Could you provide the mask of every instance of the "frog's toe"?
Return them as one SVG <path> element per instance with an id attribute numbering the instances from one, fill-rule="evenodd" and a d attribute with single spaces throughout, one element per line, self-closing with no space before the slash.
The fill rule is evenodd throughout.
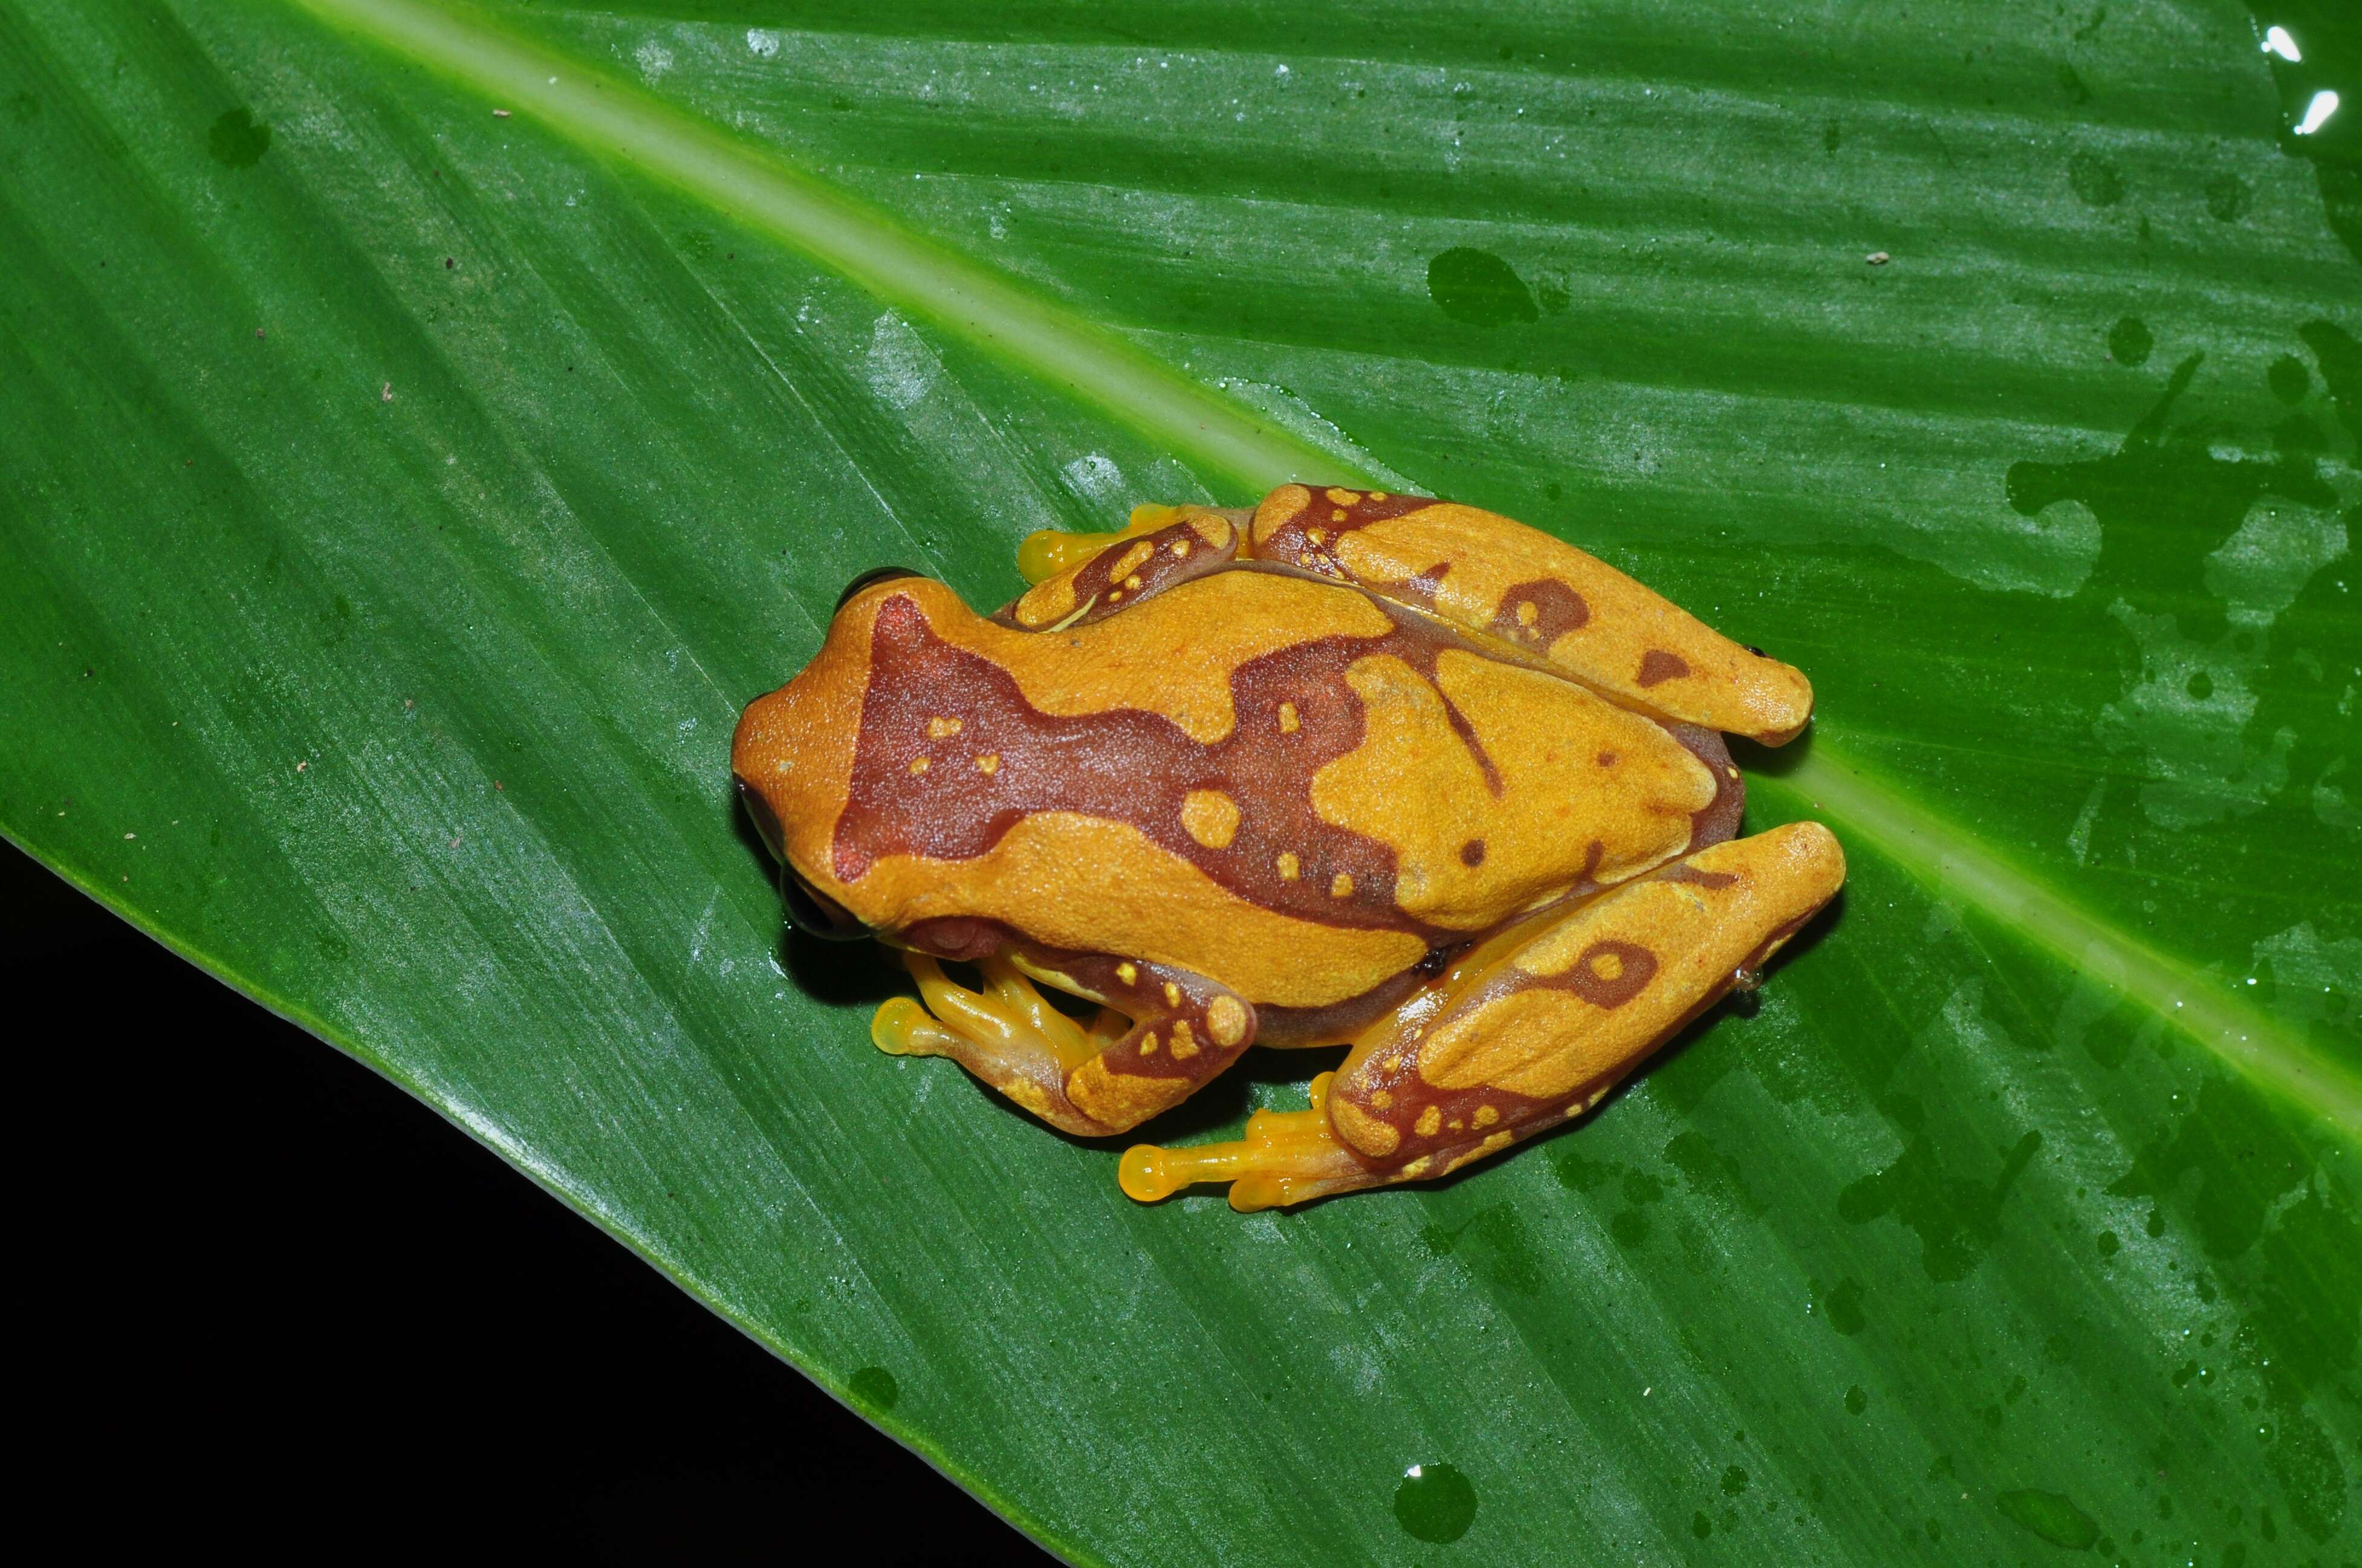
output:
<path id="1" fill-rule="evenodd" d="M 897 996 L 880 1006 L 871 1023 L 871 1039 L 880 1051 L 898 1055 L 954 1055 L 958 1041 L 950 1032 L 935 1021 L 913 998 Z"/>

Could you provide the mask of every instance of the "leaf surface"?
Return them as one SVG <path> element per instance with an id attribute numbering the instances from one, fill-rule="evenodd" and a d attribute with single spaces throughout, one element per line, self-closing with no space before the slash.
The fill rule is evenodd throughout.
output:
<path id="1" fill-rule="evenodd" d="M 715 4 L 444 9 L 401 0 L 150 6 L 0 0 L 0 827 L 131 920 L 426 1099 L 1061 1552 L 1087 1561 L 2013 1561 L 2086 1546 L 2127 1562 L 2343 1561 L 2358 1540 L 2362 987 L 2362 638 L 2350 553 L 2362 500 L 2360 42 L 2341 6 L 2280 10 L 2292 61 L 2237 7 L 1644 6 L 1017 6 Z M 1751 824 L 1819 815 L 1852 852 L 1848 894 L 1745 1014 L 1723 1009 L 1584 1126 L 1453 1182 L 1241 1220 L 1211 1198 L 1140 1209 L 1115 1191 L 1112 1152 L 1048 1135 L 939 1062 L 882 1058 L 864 1028 L 893 970 L 794 943 L 725 783 L 734 712 L 807 659 L 844 580 L 896 561 L 999 602 L 1028 529 L 1102 525 L 1137 500 L 1242 500 L 1290 476 L 1361 478 L 1482 502 L 1565 535 L 1814 676 L 1821 716 L 1800 749 L 1752 755 Z M 1213 1136 L 1261 1104 L 1299 1105 L 1304 1060 L 1261 1054 L 1156 1132 Z M 2354 110 L 2294 132 L 2341 80 Z"/>

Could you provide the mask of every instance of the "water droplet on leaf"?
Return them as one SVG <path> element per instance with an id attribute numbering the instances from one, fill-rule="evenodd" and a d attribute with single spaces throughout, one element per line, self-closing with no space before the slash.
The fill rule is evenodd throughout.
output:
<path id="1" fill-rule="evenodd" d="M 1477 1508 L 1477 1494 L 1473 1485 L 1457 1467 L 1448 1464 L 1411 1465 L 1394 1492 L 1393 1511 L 1404 1530 L 1419 1540 L 1444 1545 L 1459 1539 L 1470 1527 Z"/>

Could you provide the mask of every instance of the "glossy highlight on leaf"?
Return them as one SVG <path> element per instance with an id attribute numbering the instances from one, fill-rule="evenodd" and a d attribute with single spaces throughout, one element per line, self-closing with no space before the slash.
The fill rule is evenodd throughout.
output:
<path id="1" fill-rule="evenodd" d="M 1849 6 L 1813 24 L 1738 0 L 1666 24 L 1657 6 L 1041 6 L 430 5 L 415 0 L 244 0 L 220 6 L 0 2 L 0 248 L 15 289 L 1 331 L 0 828 L 126 916 L 416 1092 L 1057 1550 L 1079 1561 L 1388 1561 L 1431 1549 L 1485 1560 L 2010 1561 L 2080 1546 L 2136 1561 L 2350 1557 L 2359 1535 L 2362 991 L 2362 646 L 2353 33 L 2338 6 Z M 1043 1135 L 941 1063 L 881 1057 L 865 1037 L 891 967 L 789 935 L 765 854 L 733 806 L 725 755 L 735 711 L 808 659 L 844 582 L 898 561 L 996 604 L 1033 528 L 1108 528 L 1140 501 L 1241 502 L 1293 476 L 1450 494 L 1559 532 L 1814 678 L 1816 731 L 1783 753 L 1749 752 L 1749 829 L 1810 815 L 1838 832 L 1854 871 L 1836 914 L 1586 1122 L 1462 1179 L 1242 1220 L 1211 1198 L 1131 1209 L 1106 1149 Z M 1250 1108 L 1301 1106 L 1302 1061 L 1257 1053 L 1153 1134 L 1182 1144 L 1232 1136 Z M 2324 88 L 2349 108 L 2297 134 Z"/>

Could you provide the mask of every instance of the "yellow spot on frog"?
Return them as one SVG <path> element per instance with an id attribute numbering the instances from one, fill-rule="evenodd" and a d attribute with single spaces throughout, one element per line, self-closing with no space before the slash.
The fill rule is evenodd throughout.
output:
<path id="1" fill-rule="evenodd" d="M 1295 734 L 1300 727 L 1300 719 L 1296 706 L 1291 701 L 1282 701 L 1277 711 L 1279 730 L 1283 734 Z"/>
<path id="2" fill-rule="evenodd" d="M 1171 1035 L 1171 1054 L 1175 1060 L 1188 1060 L 1198 1054 L 1198 1048 L 1190 1025 L 1186 1019 L 1175 1021 Z"/>
<path id="3" fill-rule="evenodd" d="M 1167 1007 L 1178 1007 L 1181 999 L 1180 990 L 1176 983 L 1166 981 L 1162 989 Z"/>
<path id="4" fill-rule="evenodd" d="M 1142 580 L 1136 572 L 1124 578 L 1124 588 L 1136 592 L 1142 588 Z"/>
<path id="5" fill-rule="evenodd" d="M 1464 1131 L 1464 1121 L 1459 1118 L 1451 1118 L 1447 1124 L 1450 1129 L 1455 1132 Z"/>
<path id="6" fill-rule="evenodd" d="M 998 771 L 1000 760 L 998 754 L 984 754 L 976 758 L 976 766 L 978 771 L 988 776 Z"/>
<path id="7" fill-rule="evenodd" d="M 1299 878 L 1299 864 L 1297 856 L 1292 852 L 1283 852 L 1276 857 L 1276 868 L 1278 876 L 1284 880 L 1294 881 Z"/>
<path id="8" fill-rule="evenodd" d="M 1325 546 L 1328 536 L 1324 530 L 1315 528 L 1308 531 L 1308 538 L 1312 547 L 1319 547 Z"/>
<path id="9" fill-rule="evenodd" d="M 1371 1107 L 1382 1110 L 1391 1108 L 1394 1102 L 1394 1097 L 1389 1090 L 1381 1089 L 1373 1092 L 1368 1097 Z"/>
<path id="10" fill-rule="evenodd" d="M 929 757 L 922 756 L 914 758 L 909 765 L 909 772 L 914 776 L 925 773 L 932 764 Z"/>
<path id="11" fill-rule="evenodd" d="M 1511 1142 L 1512 1134 L 1509 1131 L 1504 1130 L 1494 1133 L 1485 1138 L 1480 1147 L 1480 1152 L 1490 1153 L 1506 1146 Z"/>
<path id="12" fill-rule="evenodd" d="M 1539 608 L 1535 602 L 1529 599 L 1519 602 L 1516 612 L 1516 617 L 1521 626 L 1531 627 L 1536 624 L 1539 618 Z"/>
<path id="13" fill-rule="evenodd" d="M 1331 516 L 1331 522 L 1341 523 L 1346 520 L 1347 514 L 1343 509 L 1340 508 L 1332 510 Z"/>
<path id="14" fill-rule="evenodd" d="M 929 718 L 928 726 L 929 737 L 934 739 L 944 739 L 957 734 L 963 727 L 963 721 L 956 717 L 936 716 Z"/>
<path id="15" fill-rule="evenodd" d="M 1076 594 L 1072 579 L 1061 573 L 1038 583 L 1019 601 L 1016 618 L 1025 626 L 1037 629 L 1055 622 L 1076 611 Z"/>
<path id="16" fill-rule="evenodd" d="M 1326 498 L 1335 506 L 1341 507 L 1350 506 L 1360 499 L 1355 492 L 1337 488 L 1330 488 L 1324 492 Z"/>
<path id="17" fill-rule="evenodd" d="M 1441 1125 L 1441 1116 L 1439 1109 L 1431 1104 L 1420 1114 L 1414 1130 L 1421 1136 L 1431 1136 L 1438 1132 Z"/>
<path id="18" fill-rule="evenodd" d="M 1240 809 L 1228 795 L 1217 790 L 1192 790 L 1185 797 L 1181 812 L 1183 825 L 1193 839 L 1205 847 L 1217 849 L 1227 848 L 1233 840 L 1240 820 Z"/>
<path id="19" fill-rule="evenodd" d="M 1404 1165 L 1397 1175 L 1404 1179 L 1416 1179 L 1426 1175 L 1432 1165 L 1432 1155 L 1422 1155 Z"/>
<path id="20" fill-rule="evenodd" d="M 1349 874 L 1339 872 L 1332 879 L 1330 889 L 1330 895 L 1336 898 L 1349 897 L 1353 889 L 1353 880 Z"/>
<path id="21" fill-rule="evenodd" d="M 1390 1075 L 1399 1070 L 1403 1063 L 1403 1056 L 1399 1054 L 1391 1054 L 1379 1063 L 1381 1070 Z"/>
<path id="22" fill-rule="evenodd" d="M 1498 1120 L 1499 1112 L 1495 1106 L 1488 1104 L 1478 1107 L 1472 1119 L 1474 1126 L 1480 1128 L 1490 1126 Z"/>
<path id="23" fill-rule="evenodd" d="M 1153 547 L 1142 539 L 1135 542 L 1108 573 L 1109 580 L 1130 580 L 1153 555 Z M 1128 586 L 1137 588 L 1137 582 L 1130 582 Z"/>
<path id="24" fill-rule="evenodd" d="M 1120 983 L 1130 986 L 1136 982 L 1138 975 L 1137 966 L 1129 961 L 1124 961 L 1118 966 L 1117 976 Z"/>
<path id="25" fill-rule="evenodd" d="M 1184 539 L 1176 539 L 1169 546 L 1170 553 L 1176 558 L 1186 558 L 1191 552 L 1190 541 Z"/>
<path id="26" fill-rule="evenodd" d="M 1244 1004 L 1235 997 L 1224 995 L 1216 998 L 1207 1010 L 1206 1020 L 1209 1034 L 1218 1044 L 1227 1047 L 1237 1043 L 1243 1039 L 1250 1021 Z"/>
<path id="27" fill-rule="evenodd" d="M 1594 972 L 1601 980 L 1615 981 L 1622 977 L 1624 966 L 1621 958 L 1614 952 L 1602 952 L 1595 956 L 1590 966 Z"/>
<path id="28" fill-rule="evenodd" d="M 1021 1079 L 1010 1082 L 1002 1090 L 1014 1101 L 1037 1116 L 1046 1116 L 1049 1110 L 1048 1095 L 1037 1085 Z"/>
<path id="29" fill-rule="evenodd" d="M 1141 1056 L 1145 1057 L 1154 1055 L 1159 1047 L 1159 1043 L 1156 1035 L 1152 1032 L 1144 1034 L 1138 1046 L 1138 1053 Z"/>
<path id="30" fill-rule="evenodd" d="M 1385 502 L 1388 497 L 1388 492 L 1381 491 L 1374 491 L 1369 493 L 1369 499 L 1374 502 Z"/>
<path id="31" fill-rule="evenodd" d="M 1366 1154 L 1382 1157 L 1391 1154 L 1400 1143 L 1400 1132 L 1396 1128 L 1370 1115 L 1341 1096 L 1330 1098 L 1326 1103 L 1330 1122 L 1344 1142 Z"/>

